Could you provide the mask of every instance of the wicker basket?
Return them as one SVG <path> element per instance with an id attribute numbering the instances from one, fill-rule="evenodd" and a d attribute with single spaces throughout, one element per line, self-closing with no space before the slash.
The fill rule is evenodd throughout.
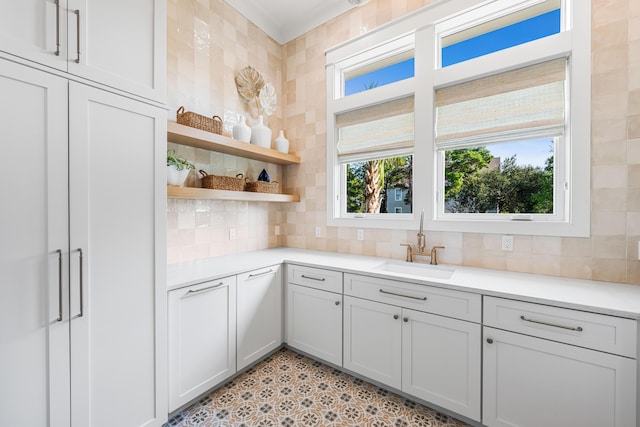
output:
<path id="1" fill-rule="evenodd" d="M 202 188 L 236 191 L 243 191 L 245 185 L 245 181 L 243 174 L 239 174 L 235 177 L 212 175 L 207 174 L 205 171 L 201 170 L 199 171 L 202 176 L 201 184 Z"/>
<path id="2" fill-rule="evenodd" d="M 247 181 L 245 185 L 245 191 L 251 192 L 255 192 L 276 194 L 280 193 L 279 185 L 277 181 L 273 181 L 269 183 L 262 181 Z"/>
<path id="3" fill-rule="evenodd" d="M 181 106 L 177 111 L 177 123 L 191 127 L 222 135 L 222 126 L 223 122 L 221 118 L 216 115 L 211 118 L 192 112 L 184 112 L 184 106 Z"/>

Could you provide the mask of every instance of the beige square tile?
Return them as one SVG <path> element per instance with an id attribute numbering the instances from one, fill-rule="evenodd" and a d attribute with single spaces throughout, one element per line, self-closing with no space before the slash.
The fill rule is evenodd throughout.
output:
<path id="1" fill-rule="evenodd" d="M 593 271 L 592 278 L 596 280 L 612 282 L 625 282 L 627 274 L 627 260 L 592 258 Z"/>
<path id="2" fill-rule="evenodd" d="M 627 186 L 628 171 L 626 166 L 616 165 L 594 165 L 592 168 L 592 185 L 594 189 L 603 188 L 626 188 Z"/>
<path id="3" fill-rule="evenodd" d="M 592 190 L 591 197 L 592 209 L 598 211 L 609 211 L 613 212 L 618 211 L 625 211 L 627 208 L 627 188 L 621 188 L 616 189 L 608 188 L 598 188 Z"/>
<path id="4" fill-rule="evenodd" d="M 592 236 L 597 236 L 626 235 L 626 216 L 625 212 L 607 212 L 593 211 L 591 218 L 592 223 L 591 228 Z"/>
<path id="5" fill-rule="evenodd" d="M 592 240 L 593 247 L 592 254 L 593 258 L 610 259 L 626 259 L 626 253 L 627 249 L 626 236 L 594 236 Z"/>
<path id="6" fill-rule="evenodd" d="M 592 252 L 592 242 L 591 238 L 584 238 L 566 237 L 562 237 L 562 247 L 561 252 L 563 256 L 570 257 L 582 257 L 580 258 L 590 257 Z"/>

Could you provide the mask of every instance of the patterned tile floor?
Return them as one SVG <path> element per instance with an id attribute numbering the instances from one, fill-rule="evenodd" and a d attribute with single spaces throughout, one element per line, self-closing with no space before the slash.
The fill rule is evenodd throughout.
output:
<path id="1" fill-rule="evenodd" d="M 173 417 L 164 427 L 292 427 L 303 426 L 432 427 L 466 427 L 466 424 L 406 399 L 287 349 L 282 349 L 225 385 Z"/>

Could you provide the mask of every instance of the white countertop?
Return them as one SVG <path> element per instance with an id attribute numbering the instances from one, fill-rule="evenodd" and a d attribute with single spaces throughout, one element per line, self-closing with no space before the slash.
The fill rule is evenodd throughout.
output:
<path id="1" fill-rule="evenodd" d="M 168 290 L 175 289 L 286 262 L 384 278 L 393 278 L 402 281 L 435 286 L 469 292 L 546 304 L 636 319 L 640 319 L 640 286 L 539 275 L 455 266 L 449 266 L 456 270 L 450 279 L 430 278 L 383 271 L 375 268 L 391 259 L 288 248 L 276 248 L 178 264 L 169 265 L 167 269 Z"/>

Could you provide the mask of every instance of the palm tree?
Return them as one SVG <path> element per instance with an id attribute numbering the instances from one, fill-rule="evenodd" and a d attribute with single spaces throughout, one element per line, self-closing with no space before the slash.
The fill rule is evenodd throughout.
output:
<path id="1" fill-rule="evenodd" d="M 365 209 L 365 213 L 380 213 L 383 199 L 383 192 L 385 185 L 385 171 L 393 167 L 400 167 L 406 164 L 405 157 L 396 157 L 394 158 L 381 159 L 368 161 L 364 163 Z"/>

